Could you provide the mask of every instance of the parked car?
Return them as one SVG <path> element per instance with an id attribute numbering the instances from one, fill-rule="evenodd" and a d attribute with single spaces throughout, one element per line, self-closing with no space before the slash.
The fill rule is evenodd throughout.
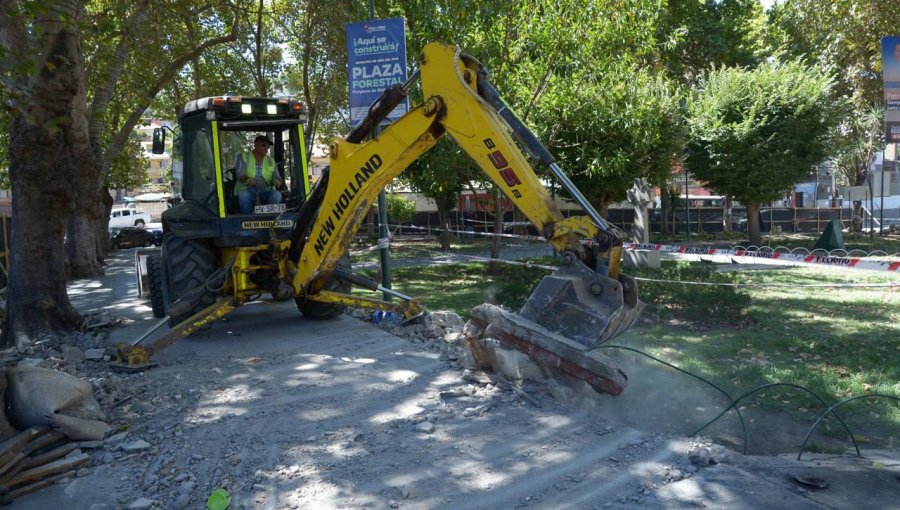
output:
<path id="1" fill-rule="evenodd" d="M 149 213 L 144 212 L 136 209 L 128 208 L 115 208 L 111 210 L 109 218 L 109 229 L 135 226 L 142 227 L 151 221 Z"/>
<path id="2" fill-rule="evenodd" d="M 111 249 L 114 250 L 121 248 L 136 247 L 148 247 L 154 244 L 154 237 L 152 232 L 139 227 L 125 227 L 121 228 L 112 229 L 110 233 L 109 244 Z"/>

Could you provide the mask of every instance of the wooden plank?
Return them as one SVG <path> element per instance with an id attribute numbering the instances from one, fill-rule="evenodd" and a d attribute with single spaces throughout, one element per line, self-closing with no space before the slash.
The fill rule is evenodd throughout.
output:
<path id="1" fill-rule="evenodd" d="M 87 462 L 91 459 L 88 454 L 83 454 L 73 457 L 59 460 L 28 470 L 22 472 L 10 480 L 7 486 L 12 488 L 62 472 L 67 471 Z"/>
<path id="2" fill-rule="evenodd" d="M 38 481 L 33 483 L 27 484 L 10 491 L 9 496 L 15 499 L 34 492 L 52 485 L 61 480 L 68 477 L 74 477 L 76 473 L 76 470 L 70 470 Z"/>
<path id="3" fill-rule="evenodd" d="M 40 436 L 27 445 L 17 456 L 5 465 L 0 468 L 0 485 L 4 485 L 19 472 L 26 468 L 27 458 L 32 453 L 59 441 L 68 439 L 66 435 L 57 431 L 50 431 L 50 432 Z"/>
<path id="4" fill-rule="evenodd" d="M 23 431 L 0 445 L 0 467 L 9 463 L 9 461 L 22 451 L 26 445 L 38 437 L 50 432 L 50 428 L 46 426 L 34 426 Z"/>
<path id="5" fill-rule="evenodd" d="M 79 449 L 77 444 L 73 443 L 69 443 L 41 454 L 26 458 L 22 463 L 22 467 L 21 470 L 26 470 L 49 463 L 51 461 L 64 457 L 73 451 Z"/>

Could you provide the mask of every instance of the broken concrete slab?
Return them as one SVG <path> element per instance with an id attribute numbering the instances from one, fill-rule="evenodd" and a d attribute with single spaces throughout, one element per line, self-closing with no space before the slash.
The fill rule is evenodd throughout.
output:
<path id="1" fill-rule="evenodd" d="M 593 351 L 587 351 L 582 345 L 511 312 L 490 304 L 484 304 L 473 308 L 471 318 L 463 332 L 469 349 L 480 367 L 501 370 L 510 364 L 504 364 L 501 346 L 511 348 L 524 353 L 539 366 L 532 370 L 540 374 L 541 367 L 558 370 L 566 375 L 586 382 L 597 391 L 617 395 L 621 394 L 627 384 L 627 377 L 610 358 Z M 517 366 L 511 377 L 522 377 L 522 366 Z"/>

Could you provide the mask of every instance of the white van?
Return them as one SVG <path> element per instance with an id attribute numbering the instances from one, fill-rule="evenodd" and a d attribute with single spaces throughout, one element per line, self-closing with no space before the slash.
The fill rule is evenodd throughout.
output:
<path id="1" fill-rule="evenodd" d="M 151 221 L 149 213 L 144 212 L 136 209 L 122 207 L 124 208 L 115 208 L 111 210 L 109 218 L 109 229 L 135 226 L 139 227 L 143 227 Z"/>

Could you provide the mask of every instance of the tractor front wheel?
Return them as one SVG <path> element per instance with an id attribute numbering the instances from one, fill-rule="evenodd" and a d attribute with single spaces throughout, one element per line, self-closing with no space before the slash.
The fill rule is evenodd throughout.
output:
<path id="1" fill-rule="evenodd" d="M 147 269 L 149 284 L 149 289 L 151 306 L 154 317 L 161 318 L 166 315 L 165 309 L 165 305 L 163 297 L 163 289 L 162 260 L 159 255 L 154 255 L 147 258 Z"/>
<path id="2" fill-rule="evenodd" d="M 173 327 L 198 312 L 213 304 L 216 299 L 216 293 L 207 288 L 208 280 L 215 271 L 215 253 L 208 242 L 201 240 L 180 238 L 168 232 L 163 239 L 162 252 L 163 294 L 166 312 L 170 312 L 169 326 Z M 183 296 L 194 304 L 181 313 L 171 315 L 171 306 Z"/>

